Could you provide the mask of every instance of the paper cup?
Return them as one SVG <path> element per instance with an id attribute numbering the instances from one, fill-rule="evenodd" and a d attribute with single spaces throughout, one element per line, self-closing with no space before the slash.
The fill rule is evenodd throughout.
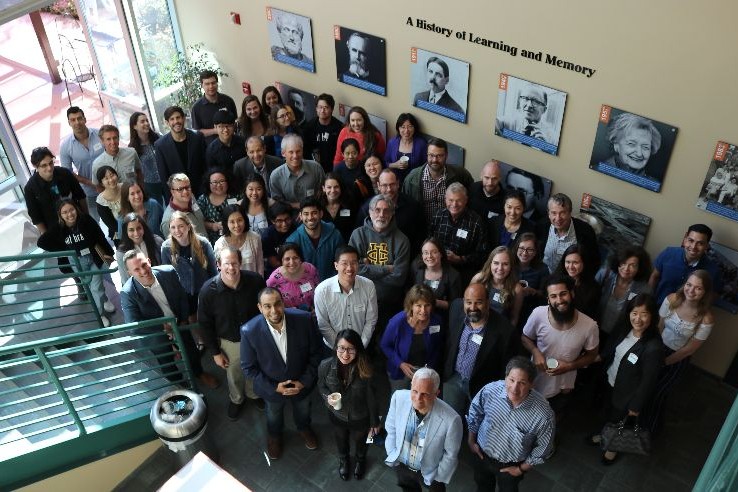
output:
<path id="1" fill-rule="evenodd" d="M 409 161 L 409 157 L 405 155 L 404 155 L 400 157 L 399 161 L 403 163 L 407 163 Z"/>
<path id="2" fill-rule="evenodd" d="M 523 288 L 527 288 L 529 285 L 527 280 L 520 280 L 519 282 L 520 284 Z"/>
<path id="3" fill-rule="evenodd" d="M 557 368 L 559 364 L 557 359 L 553 358 L 548 358 L 546 361 L 547 368 L 550 369 L 555 369 Z"/>
<path id="4" fill-rule="evenodd" d="M 328 403 L 336 410 L 340 410 L 342 405 L 341 404 L 341 394 L 337 392 L 333 393 L 328 396 Z"/>

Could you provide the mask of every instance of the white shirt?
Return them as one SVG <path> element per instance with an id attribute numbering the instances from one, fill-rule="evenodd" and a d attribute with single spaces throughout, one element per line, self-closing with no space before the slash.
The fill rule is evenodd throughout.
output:
<path id="1" fill-rule="evenodd" d="M 613 388 L 614 386 L 617 374 L 624 355 L 638 342 L 639 338 L 636 338 L 633 334 L 633 330 L 620 342 L 616 348 L 613 361 L 607 371 L 608 382 Z"/>
<path id="2" fill-rule="evenodd" d="M 162 311 L 165 317 L 172 317 L 176 319 L 175 315 L 171 309 L 163 289 L 157 279 L 154 275 L 154 283 L 150 286 L 144 286 L 142 283 L 141 286 L 148 290 Z"/>
<path id="3" fill-rule="evenodd" d="M 277 348 L 285 365 L 287 364 L 287 340 L 286 319 L 283 319 L 281 331 L 276 330 L 271 323 L 267 319 L 266 321 Z"/>
<path id="4" fill-rule="evenodd" d="M 347 293 L 343 292 L 336 275 L 320 283 L 315 290 L 314 301 L 319 329 L 324 338 L 324 342 L 329 348 L 333 347 L 337 333 L 345 329 L 351 329 L 360 334 L 364 347 L 368 345 L 374 330 L 378 317 L 376 291 L 373 281 L 362 276 L 357 275 L 352 289 Z"/>

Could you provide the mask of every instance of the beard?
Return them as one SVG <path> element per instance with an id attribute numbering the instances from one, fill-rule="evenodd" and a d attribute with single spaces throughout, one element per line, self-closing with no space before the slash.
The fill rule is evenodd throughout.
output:
<path id="1" fill-rule="evenodd" d="M 483 315 L 481 310 L 466 310 L 466 315 L 469 321 L 473 323 L 477 323 L 481 321 L 483 319 Z"/>
<path id="2" fill-rule="evenodd" d="M 560 311 L 559 309 L 549 304 L 549 310 L 554 320 L 559 323 L 567 323 L 572 321 L 574 317 L 575 312 L 575 308 L 572 303 L 569 303 L 567 307 L 564 311 Z"/>

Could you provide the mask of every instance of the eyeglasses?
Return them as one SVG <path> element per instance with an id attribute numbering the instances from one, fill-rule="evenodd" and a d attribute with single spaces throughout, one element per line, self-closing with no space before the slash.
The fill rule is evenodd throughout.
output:
<path id="1" fill-rule="evenodd" d="M 350 348 L 342 346 L 337 346 L 337 351 L 339 354 L 348 353 L 349 355 L 353 355 L 357 353 L 355 348 Z"/>
<path id="2" fill-rule="evenodd" d="M 191 190 L 191 186 L 187 185 L 189 186 L 185 186 L 177 188 L 171 188 L 172 191 L 175 191 L 179 193 L 186 191 L 190 191 Z"/>
<path id="3" fill-rule="evenodd" d="M 290 222 L 291 219 L 274 219 L 273 223 L 277 223 L 281 224 Z"/>
<path id="4" fill-rule="evenodd" d="M 518 251 L 522 253 L 528 254 L 532 254 L 536 253 L 536 249 L 534 248 L 530 248 L 518 247 Z"/>
<path id="5" fill-rule="evenodd" d="M 220 180 L 216 181 L 210 181 L 210 184 L 213 185 L 221 185 L 227 183 L 227 181 L 225 180 Z"/>
<path id="6" fill-rule="evenodd" d="M 445 158 L 446 154 L 434 154 L 428 153 L 427 156 L 428 159 L 441 159 Z"/>
<path id="7" fill-rule="evenodd" d="M 537 99 L 525 96 L 519 96 L 519 102 L 522 104 L 529 103 L 527 104 L 535 105 L 541 107 L 546 106 L 545 102 L 541 101 Z"/>
<path id="8" fill-rule="evenodd" d="M 292 113 L 288 112 L 287 113 L 279 114 L 277 115 L 277 119 L 284 119 L 292 116 Z"/>

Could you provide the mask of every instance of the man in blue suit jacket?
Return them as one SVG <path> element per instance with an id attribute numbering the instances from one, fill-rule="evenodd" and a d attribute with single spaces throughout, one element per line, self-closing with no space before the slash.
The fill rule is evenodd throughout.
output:
<path id="1" fill-rule="evenodd" d="M 292 403 L 295 424 L 308 449 L 315 450 L 318 446 L 317 438 L 311 428 L 310 403 L 310 394 L 316 383 L 321 344 L 317 329 L 310 314 L 296 309 L 285 309 L 279 290 L 267 287 L 260 292 L 258 306 L 261 313 L 244 324 L 241 329 L 241 364 L 247 378 L 252 378 L 255 393 L 265 401 L 268 433 L 267 451 L 270 459 L 278 459 L 282 454 L 283 411 L 288 401 Z"/>
<path id="2" fill-rule="evenodd" d="M 179 106 L 171 106 L 165 110 L 164 115 L 171 132 L 162 136 L 154 144 L 159 175 L 164 183 L 172 174 L 185 173 L 189 177 L 192 184 L 193 195 L 199 196 L 201 192 L 200 187 L 205 165 L 205 157 L 206 145 L 202 134 L 185 128 L 185 118 L 184 111 Z"/>
<path id="3" fill-rule="evenodd" d="M 385 463 L 395 468 L 399 486 L 405 490 L 421 490 L 421 481 L 433 492 L 446 490 L 458 463 L 458 455 L 463 433 L 461 417 L 445 402 L 437 399 L 440 385 L 440 376 L 432 369 L 425 367 L 416 371 L 413 377 L 410 390 L 398 390 L 393 393 L 385 424 L 387 434 L 385 445 L 387 456 Z"/>
<path id="4" fill-rule="evenodd" d="M 141 252 L 132 250 L 125 253 L 123 261 L 130 277 L 121 289 L 121 306 L 126 323 L 138 322 L 168 316 L 174 317 L 179 324 L 187 324 L 189 308 L 187 297 L 175 269 L 170 265 L 151 267 L 150 260 Z M 161 337 L 145 338 L 142 348 L 149 349 L 155 354 L 162 369 L 171 371 L 175 362 L 171 349 L 166 345 L 168 340 L 163 334 L 172 328 L 166 324 L 160 328 L 155 326 L 138 329 L 137 334 L 162 333 Z M 218 387 L 218 381 L 213 375 L 204 372 L 200 360 L 200 356 L 190 330 L 181 331 L 184 347 L 190 361 L 194 375 L 200 382 L 212 388 Z M 167 376 L 170 380 L 178 380 L 179 376 L 170 372 Z"/>

